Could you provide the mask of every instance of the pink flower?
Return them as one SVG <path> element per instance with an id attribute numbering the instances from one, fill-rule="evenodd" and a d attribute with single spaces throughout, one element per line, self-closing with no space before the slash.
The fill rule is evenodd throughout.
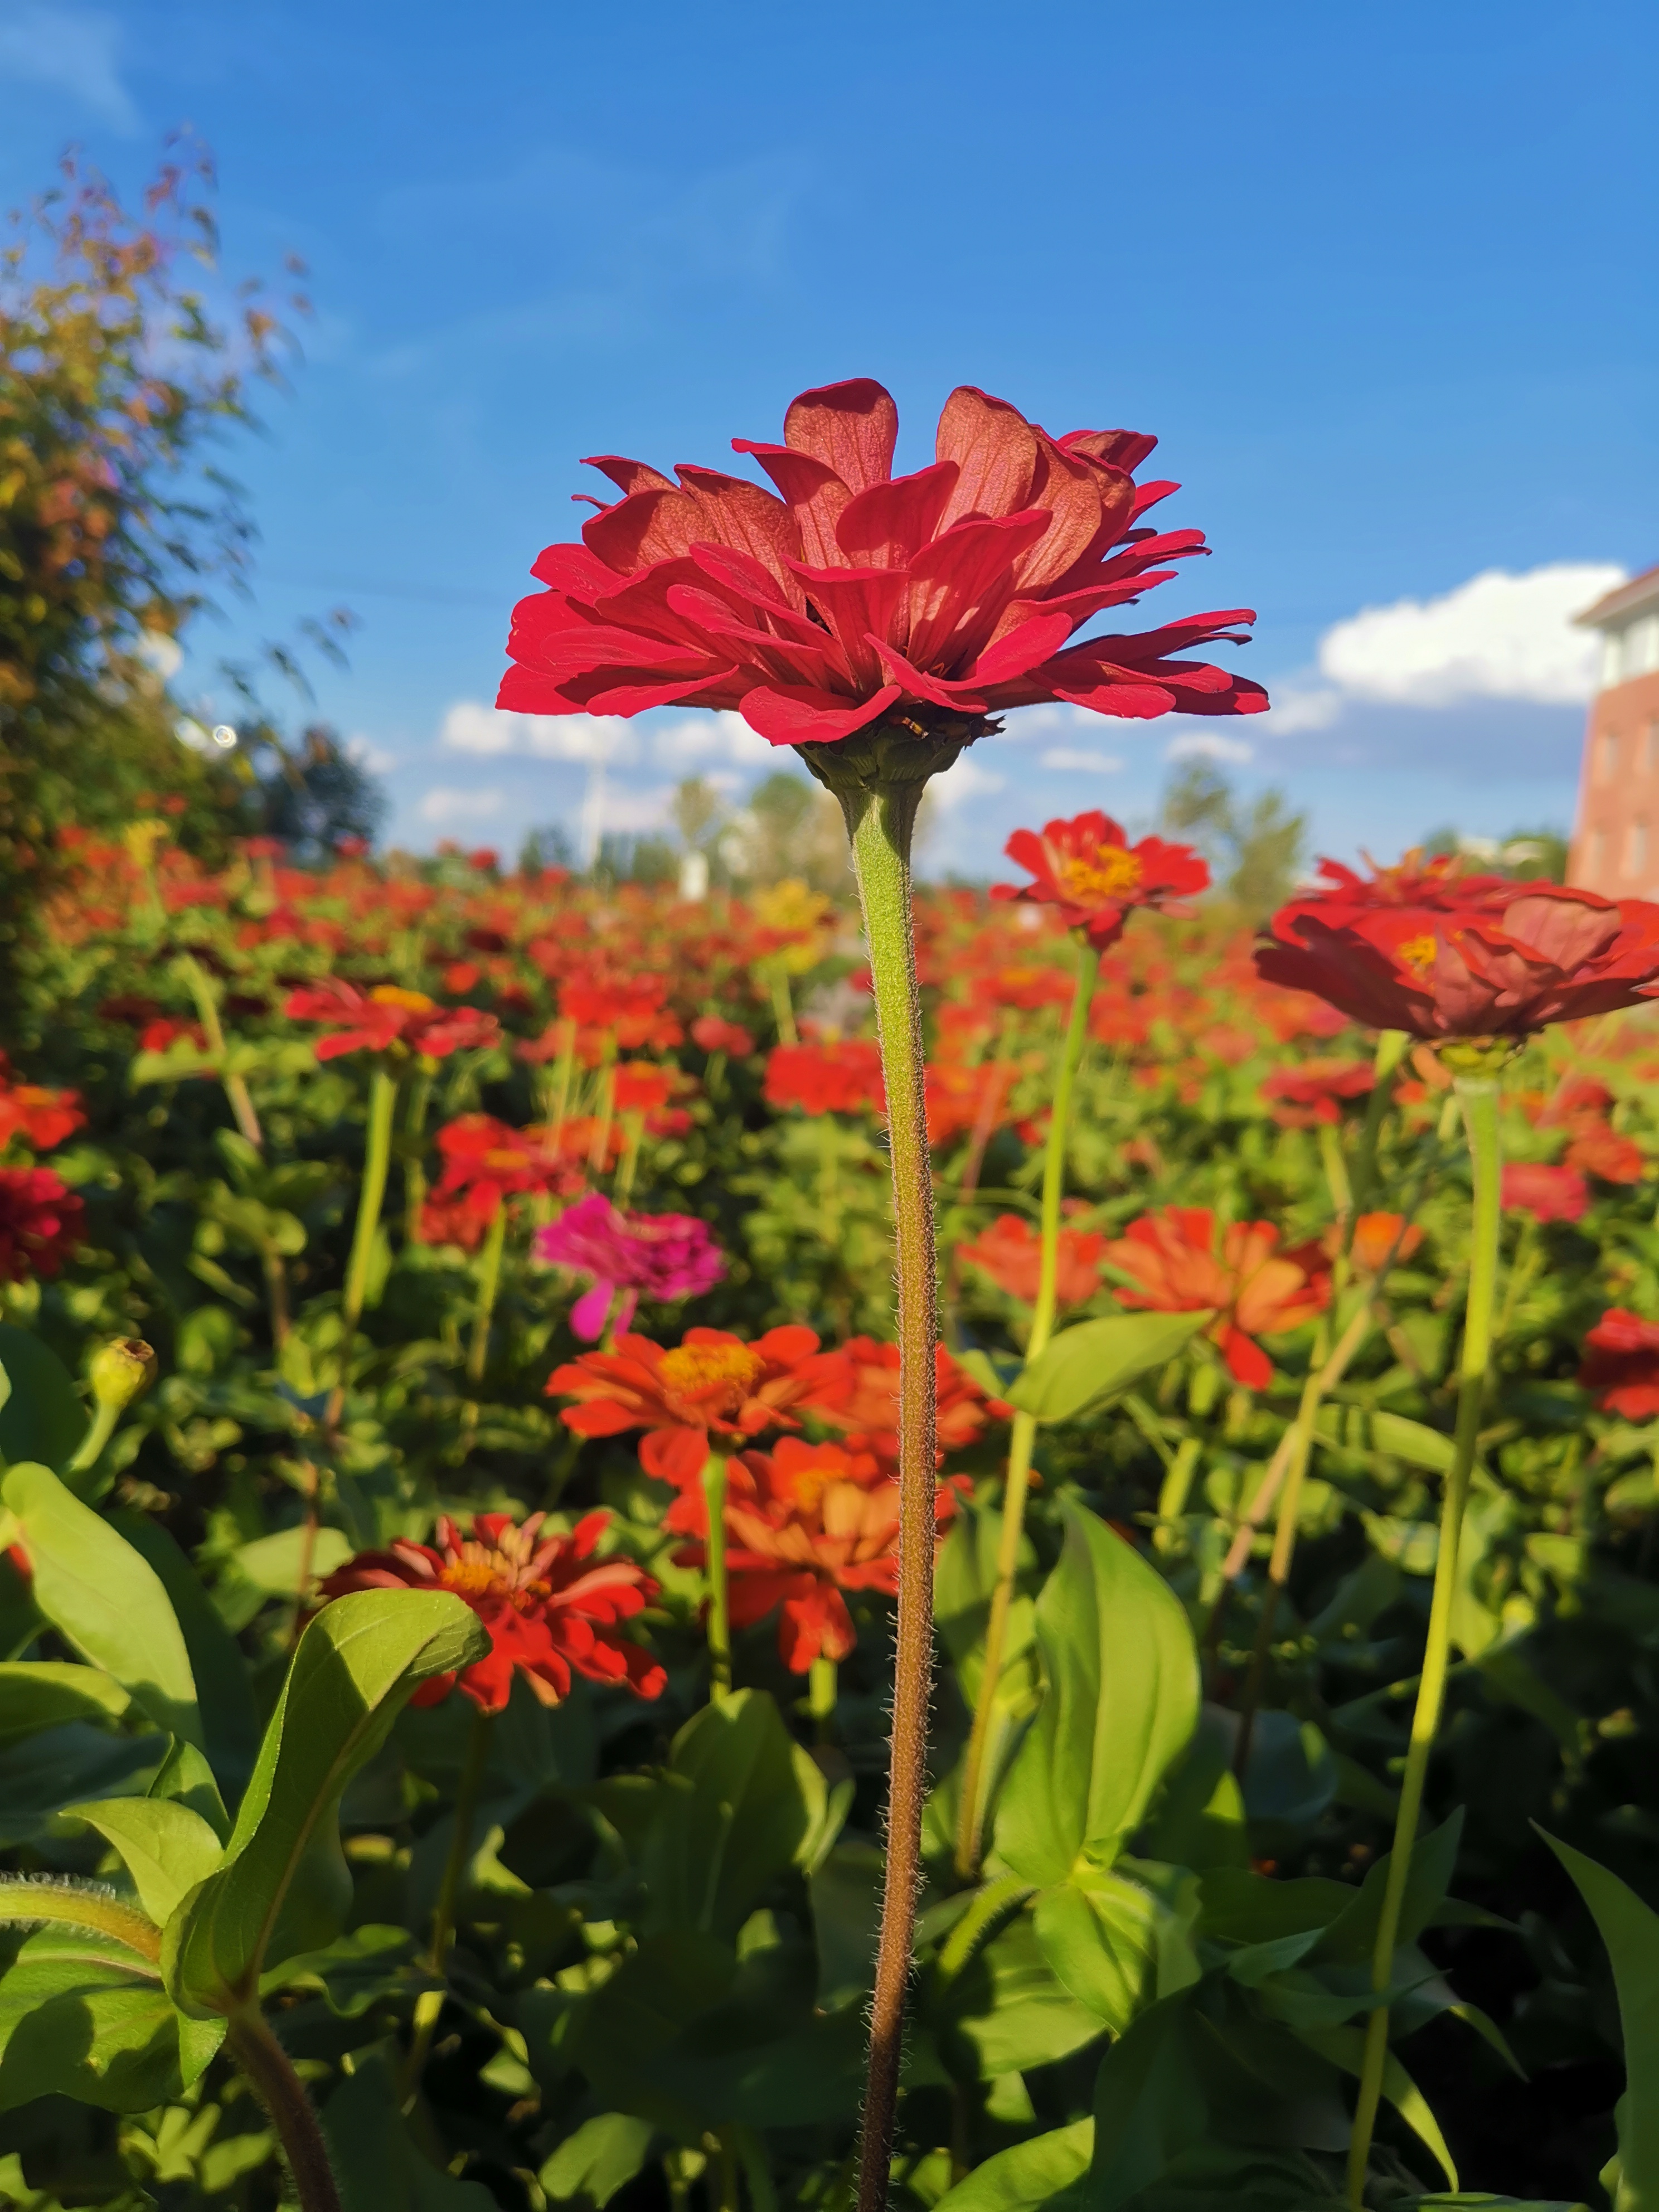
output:
<path id="1" fill-rule="evenodd" d="M 1583 1218 L 1589 1205 L 1590 1193 L 1583 1175 L 1574 1166 L 1509 1162 L 1502 1168 L 1501 1203 L 1504 1210 L 1530 1213 L 1540 1223 L 1561 1220 L 1575 1222 Z"/>
<path id="2" fill-rule="evenodd" d="M 674 1300 L 706 1291 L 724 1273 L 724 1256 L 701 1219 L 680 1214 L 623 1213 L 597 1192 L 581 1200 L 537 1234 L 533 1248 L 539 1261 L 590 1276 L 592 1285 L 571 1310 L 571 1324 L 577 1335 L 592 1341 L 602 1334 L 619 1296 L 613 1325 L 626 1329 L 642 1293 L 658 1301 Z"/>

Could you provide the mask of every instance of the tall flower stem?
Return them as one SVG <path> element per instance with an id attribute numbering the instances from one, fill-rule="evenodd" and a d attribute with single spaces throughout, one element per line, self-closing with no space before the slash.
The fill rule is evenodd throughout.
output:
<path id="1" fill-rule="evenodd" d="M 964 1765 L 956 1850 L 956 1870 L 964 1881 L 974 1879 L 980 1861 L 984 1771 L 1018 1560 L 1036 1426 L 1031 1415 L 1015 1414 L 1005 1490 L 999 1554 L 988 1620 L 982 1676 Z M 1060 1057 L 1047 1139 L 1042 1194 L 1040 1280 L 1026 1350 L 1027 1365 L 1045 1350 L 1051 1338 L 1058 1303 L 1059 1240 L 1070 1118 L 1075 1081 L 1086 1044 L 1088 1015 L 1098 975 L 1099 954 L 1085 942 L 1079 946 L 1071 1011 Z"/>
<path id="2" fill-rule="evenodd" d="M 701 1480 L 708 1513 L 707 1572 L 708 1592 L 707 1636 L 710 1663 L 710 1702 L 718 1705 L 731 1689 L 732 1680 L 729 1595 L 725 1516 L 727 1480 L 727 1455 L 712 1450 L 706 1460 Z"/>
<path id="3" fill-rule="evenodd" d="M 1454 1077 L 1468 1139 L 1473 1173 L 1473 1224 L 1453 1463 L 1446 1480 L 1425 1653 L 1418 1692 L 1372 1965 L 1373 1990 L 1388 1989 L 1430 1759 L 1439 1726 L 1448 1672 L 1460 1536 L 1480 1425 L 1491 1350 L 1499 1249 L 1501 1162 L 1497 1048 L 1486 1047 L 1483 1066 L 1478 1048 L 1463 1048 L 1474 1067 Z M 1387 2059 L 1389 2014 L 1384 2004 L 1370 2014 L 1348 2167 L 1348 2203 L 1359 2212 Z"/>
<path id="4" fill-rule="evenodd" d="M 341 2200 L 317 2113 L 286 2051 L 256 2007 L 233 2016 L 228 2038 L 232 2054 L 269 2112 L 291 2174 L 301 2212 L 341 2212 Z"/>
<path id="5" fill-rule="evenodd" d="M 887 1106 L 893 1187 L 900 1364 L 898 1595 L 884 1887 L 870 2021 L 870 2045 L 860 2139 L 857 2201 L 859 2212 L 882 2212 L 887 2197 L 918 1890 L 932 1675 L 933 1561 L 935 1547 L 937 1285 L 933 1186 L 924 1101 L 924 1060 L 912 917 L 910 857 L 916 813 L 927 778 L 954 761 L 963 740 L 877 727 L 842 743 L 799 748 L 805 765 L 836 793 L 847 821 L 869 954 Z"/>
<path id="6" fill-rule="evenodd" d="M 488 1230 L 479 1262 L 479 1285 L 466 1371 L 469 1382 L 476 1386 L 483 1381 L 487 1363 L 490 1326 L 499 1287 L 508 1208 L 503 1196 Z"/>
<path id="7" fill-rule="evenodd" d="M 397 1079 L 378 1061 L 371 1079 L 365 1157 L 357 1213 L 342 1303 L 341 1370 L 326 1410 L 326 1427 L 336 1429 L 343 1406 L 352 1344 L 363 1311 L 375 1236 L 380 1224 L 389 1168 Z"/>
<path id="8" fill-rule="evenodd" d="M 475 1706 L 454 1812 L 454 1825 L 434 1911 L 428 1962 L 432 1972 L 441 1980 L 446 1976 L 462 1883 L 471 1855 L 474 1820 L 490 1747 L 490 1719 L 482 1709 Z M 412 2098 L 418 2089 L 445 1997 L 444 1987 L 423 1990 L 417 1999 L 413 2017 L 413 2033 L 404 2075 L 404 2099 Z"/>

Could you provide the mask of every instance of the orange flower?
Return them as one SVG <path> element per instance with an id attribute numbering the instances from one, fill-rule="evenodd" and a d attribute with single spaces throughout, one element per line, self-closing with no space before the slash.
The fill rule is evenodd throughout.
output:
<path id="1" fill-rule="evenodd" d="M 36 1152 L 54 1148 L 86 1121 L 78 1091 L 53 1090 L 31 1085 L 6 1085 L 0 1088 L 0 1151 L 18 1133 Z"/>
<path id="2" fill-rule="evenodd" d="M 1324 1309 L 1331 1295 L 1328 1262 L 1315 1246 L 1279 1252 L 1279 1230 L 1267 1223 L 1234 1223 L 1218 1236 L 1218 1224 L 1210 1209 L 1169 1206 L 1132 1223 L 1123 1237 L 1105 1244 L 1103 1260 L 1134 1279 L 1138 1289 L 1119 1288 L 1117 1297 L 1125 1307 L 1171 1312 L 1214 1309 L 1217 1316 L 1209 1330 L 1236 1381 L 1249 1389 L 1262 1389 L 1272 1379 L 1273 1366 L 1254 1339 L 1297 1328 Z"/>
<path id="3" fill-rule="evenodd" d="M 1375 1274 L 1393 1256 L 1396 1261 L 1408 1257 L 1421 1245 L 1423 1231 L 1416 1225 L 1406 1226 L 1402 1216 L 1385 1211 L 1361 1214 L 1355 1219 L 1351 1250 L 1352 1263 L 1360 1273 Z"/>
<path id="4" fill-rule="evenodd" d="M 896 1465 L 900 1356 L 897 1346 L 863 1335 L 851 1339 L 842 1352 L 824 1356 L 832 1362 L 809 1409 L 842 1431 L 848 1449 L 872 1453 L 884 1464 Z M 943 1344 L 935 1346 L 937 1397 L 936 1433 L 940 1464 L 946 1453 L 964 1449 L 977 1440 L 990 1419 L 1009 1419 L 1011 1410 L 1002 1401 L 988 1398 L 975 1382 L 961 1369 Z"/>
<path id="5" fill-rule="evenodd" d="M 1000 1291 L 1027 1304 L 1035 1304 L 1039 1288 L 1042 1238 L 1022 1216 L 1001 1214 L 971 1243 L 958 1246 L 958 1255 L 984 1272 Z M 1103 1233 L 1061 1226 L 1059 1236 L 1057 1287 L 1059 1304 L 1063 1307 L 1083 1303 L 1100 1287 L 1099 1259 L 1107 1241 Z"/>
<path id="6" fill-rule="evenodd" d="M 1343 1105 L 1367 1095 L 1375 1086 L 1375 1070 L 1370 1063 L 1310 1060 L 1300 1066 L 1274 1069 L 1264 1079 L 1261 1087 L 1262 1097 L 1273 1101 L 1272 1117 L 1280 1127 L 1306 1128 L 1322 1124 L 1334 1126 L 1340 1122 Z"/>
<path id="7" fill-rule="evenodd" d="M 640 1465 L 653 1477 L 683 1488 L 697 1481 L 714 1439 L 749 1441 L 772 1429 L 799 1427 L 789 1409 L 842 1382 L 838 1355 L 821 1352 L 817 1334 L 802 1326 L 788 1325 L 771 1330 L 750 1345 L 726 1332 L 697 1327 L 687 1331 L 679 1346 L 671 1351 L 641 1335 L 620 1334 L 612 1351 L 587 1352 L 553 1371 L 545 1395 L 575 1399 L 560 1415 L 566 1426 L 583 1437 L 612 1436 L 641 1428 Z"/>
<path id="8" fill-rule="evenodd" d="M 1603 1122 L 1583 1127 L 1570 1145 L 1565 1158 L 1567 1164 L 1608 1183 L 1624 1185 L 1640 1182 L 1648 1170 L 1646 1156 L 1633 1140 L 1617 1133 Z"/>

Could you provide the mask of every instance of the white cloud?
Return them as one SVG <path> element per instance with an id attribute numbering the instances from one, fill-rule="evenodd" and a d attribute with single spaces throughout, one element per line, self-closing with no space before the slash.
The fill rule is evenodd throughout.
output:
<path id="1" fill-rule="evenodd" d="M 739 713 L 730 711 L 697 713 L 652 732 L 652 757 L 661 765 L 694 775 L 704 762 L 720 761 L 747 769 L 775 766 L 781 751 L 750 727 Z"/>
<path id="2" fill-rule="evenodd" d="M 398 755 L 377 744 L 365 734 L 358 733 L 349 738 L 343 750 L 350 760 L 371 775 L 386 775 L 399 765 Z"/>
<path id="3" fill-rule="evenodd" d="M 666 823 L 672 787 L 665 786 L 637 790 L 618 790 L 608 784 L 605 790 L 599 825 L 604 834 L 634 834 L 661 829 Z"/>
<path id="4" fill-rule="evenodd" d="M 1198 758 L 1243 766 L 1255 757 L 1253 746 L 1247 742 L 1207 731 L 1176 736 L 1167 746 L 1164 757 L 1170 762 Z"/>
<path id="5" fill-rule="evenodd" d="M 1339 718 L 1344 702 L 1344 695 L 1339 690 L 1292 677 L 1280 684 L 1268 683 L 1271 707 L 1261 719 L 1267 733 L 1278 737 L 1294 735 L 1328 728 Z"/>
<path id="6" fill-rule="evenodd" d="M 498 812 L 504 803 L 504 794 L 498 788 L 464 789 L 441 786 L 430 788 L 421 799 L 418 811 L 422 819 L 441 829 L 459 821 L 480 819 Z"/>
<path id="7" fill-rule="evenodd" d="M 1041 766 L 1050 770 L 1100 774 L 1115 774 L 1124 769 L 1126 763 L 1121 757 L 1080 749 L 1062 746 L 1048 749 L 1041 757 Z"/>
<path id="8" fill-rule="evenodd" d="M 1625 570 L 1607 563 L 1556 562 L 1518 574 L 1492 569 L 1437 599 L 1369 608 L 1325 632 L 1317 653 L 1320 672 L 1343 691 L 1363 697 L 1422 707 L 1442 707 L 1480 696 L 1567 705 L 1588 699 L 1595 687 L 1595 635 L 1572 628 L 1571 619 L 1625 578 Z"/>
<path id="9" fill-rule="evenodd" d="M 122 29 L 113 16 L 99 10 L 49 4 L 49 0 L 24 0 L 9 9 L 0 24 L 0 77 L 71 91 L 88 107 L 123 131 L 136 130 L 141 118 L 120 78 L 118 65 Z"/>
<path id="10" fill-rule="evenodd" d="M 626 764 L 638 758 L 639 746 L 635 733 L 623 718 L 577 715 L 547 717 L 503 712 L 477 702 L 459 701 L 447 709 L 440 729 L 440 744 L 446 748 L 488 757 L 517 753 L 559 762 Z"/>
<path id="11" fill-rule="evenodd" d="M 932 781 L 927 787 L 929 796 L 939 810 L 953 811 L 976 798 L 1005 789 L 1007 779 L 1002 775 L 985 767 L 964 753 L 947 772 Z"/>

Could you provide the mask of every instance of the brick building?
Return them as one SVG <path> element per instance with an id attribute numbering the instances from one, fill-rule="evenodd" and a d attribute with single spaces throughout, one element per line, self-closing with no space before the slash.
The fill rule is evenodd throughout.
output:
<path id="1" fill-rule="evenodd" d="M 1607 896 L 1659 898 L 1659 567 L 1616 587 L 1575 620 L 1601 635 L 1601 657 L 1598 688 L 1589 709 L 1581 773 L 1578 807 L 1568 868 L 1568 880 Z"/>

